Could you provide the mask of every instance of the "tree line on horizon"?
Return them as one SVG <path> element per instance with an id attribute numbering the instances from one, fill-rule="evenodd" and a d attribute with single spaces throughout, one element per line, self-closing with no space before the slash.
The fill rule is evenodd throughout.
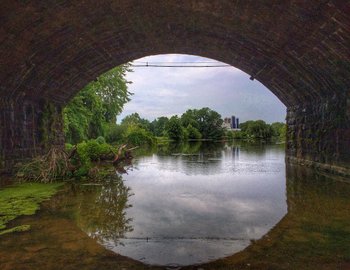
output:
<path id="1" fill-rule="evenodd" d="M 126 80 L 125 75 L 130 69 L 130 65 L 126 64 L 112 69 L 97 78 L 82 89 L 67 105 L 63 110 L 64 122 L 64 129 L 66 141 L 65 149 L 52 145 L 48 152 L 17 166 L 17 176 L 28 181 L 50 182 L 54 179 L 62 179 L 68 177 L 85 177 L 96 178 L 99 173 L 96 163 L 107 159 L 116 165 L 131 156 L 130 151 L 136 146 L 152 146 L 159 143 L 166 147 L 176 145 L 167 143 L 171 141 L 180 142 L 195 140 L 228 141 L 236 138 L 252 140 L 259 139 L 269 139 L 276 135 L 282 138 L 285 133 L 285 123 L 274 123 L 270 125 L 261 120 L 255 121 L 248 121 L 241 124 L 241 131 L 227 131 L 223 126 L 223 121 L 219 113 L 207 107 L 199 109 L 189 109 L 180 116 L 167 117 L 163 116 L 151 121 L 143 118 L 137 113 L 130 114 L 123 119 L 119 125 L 116 121 L 116 116 L 122 112 L 123 107 L 130 99 L 132 93 L 128 91 L 128 86 L 131 82 Z"/>
<path id="2" fill-rule="evenodd" d="M 124 105 L 129 101 L 132 94 L 128 90 L 128 86 L 131 82 L 127 81 L 125 77 L 126 73 L 130 71 L 130 64 L 125 64 L 112 69 L 100 76 L 81 90 L 69 103 L 64 110 L 64 127 L 66 142 L 72 144 L 77 144 L 81 142 L 102 137 L 107 143 L 129 143 L 134 145 L 149 144 L 155 143 L 156 138 L 160 138 L 178 142 L 192 140 L 212 140 L 217 141 L 221 140 L 244 139 L 250 140 L 257 139 L 262 139 L 266 140 L 276 136 L 282 141 L 284 141 L 286 127 L 285 123 L 278 122 L 270 124 L 265 123 L 263 120 L 249 121 L 240 124 L 241 131 L 236 131 L 226 130 L 223 126 L 223 119 L 219 113 L 207 107 L 199 109 L 189 109 L 180 116 L 167 117 L 163 116 L 151 121 L 143 118 L 136 112 L 125 117 L 120 124 L 116 124 L 116 116 L 121 113 Z"/>

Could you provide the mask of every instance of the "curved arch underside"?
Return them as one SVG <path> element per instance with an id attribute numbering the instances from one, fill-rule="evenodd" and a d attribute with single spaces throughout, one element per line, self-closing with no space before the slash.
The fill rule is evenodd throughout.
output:
<path id="1" fill-rule="evenodd" d="M 85 85 L 102 73 L 119 64 L 148 55 L 164 53 L 181 53 L 199 55 L 223 61 L 244 71 L 261 82 L 275 94 L 285 105 L 289 106 L 337 95 L 345 95 L 349 88 L 350 69 L 349 65 L 350 23 L 350 5 L 349 1 L 221 1 L 192 0 L 176 1 L 89 0 L 85 1 L 24 1 L 4 0 L 2 3 L 0 56 L 2 64 L 0 96 L 33 98 L 45 96 L 58 102 L 66 102 Z"/>
<path id="2" fill-rule="evenodd" d="M 49 109 L 53 120 L 61 119 L 60 110 L 81 88 L 101 74 L 115 66 L 147 55 L 170 53 L 194 54 L 218 60 L 239 68 L 265 85 L 288 107 L 287 155 L 293 158 L 350 168 L 350 0 L 336 0 L 281 1 L 273 0 L 224 0 L 220 1 L 198 0 L 46 0 L 1 0 L 0 31 L 1 82 L 0 89 L 0 169 L 10 162 L 35 155 L 47 147 L 47 141 L 43 140 L 41 130 L 45 129 L 55 143 L 63 145 L 62 121 L 53 121 L 49 127 L 42 127 L 42 115 Z M 47 102 L 54 106 L 46 106 Z"/>

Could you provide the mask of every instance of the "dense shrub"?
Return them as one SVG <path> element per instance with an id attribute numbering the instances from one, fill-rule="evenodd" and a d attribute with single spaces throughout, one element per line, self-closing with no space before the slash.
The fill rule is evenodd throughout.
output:
<path id="1" fill-rule="evenodd" d="M 91 140 L 77 144 L 77 151 L 81 162 L 85 165 L 89 166 L 92 160 L 93 161 L 97 161 L 104 157 L 112 154 L 113 152 L 113 147 L 106 143 L 100 143 L 96 140 Z"/>
<path id="2" fill-rule="evenodd" d="M 126 133 L 125 140 L 127 143 L 135 146 L 145 145 L 153 145 L 155 141 L 151 133 L 140 127 L 136 125 L 130 125 L 127 129 Z"/>
<path id="3" fill-rule="evenodd" d="M 127 128 L 128 127 L 124 125 L 120 125 L 112 124 L 107 128 L 105 138 L 106 136 L 106 141 L 109 143 L 114 143 L 121 142 L 125 136 L 126 134 Z"/>
<path id="4" fill-rule="evenodd" d="M 165 127 L 166 131 L 167 136 L 168 134 L 169 139 L 176 141 L 182 141 L 184 138 L 184 130 L 181 124 L 181 123 L 180 119 L 176 116 L 172 116 L 168 122 L 167 122 Z"/>
<path id="5" fill-rule="evenodd" d="M 105 144 L 106 142 L 105 138 L 101 136 L 99 136 L 96 140 L 96 142 L 100 144 L 101 146 L 101 144 Z"/>
<path id="6" fill-rule="evenodd" d="M 66 143 L 65 145 L 65 149 L 69 154 L 70 150 L 71 152 L 74 146 L 72 144 L 68 143 Z"/>
<path id="7" fill-rule="evenodd" d="M 247 138 L 248 138 L 259 139 L 257 138 L 264 139 L 271 138 L 273 135 L 273 130 L 270 125 L 266 123 L 262 120 L 259 120 L 255 121 L 249 121 L 245 122 L 240 125 L 241 129 L 242 132 L 247 134 Z"/>
<path id="8" fill-rule="evenodd" d="M 186 129 L 187 133 L 187 136 L 189 140 L 197 140 L 202 138 L 202 136 L 198 129 L 194 127 L 190 124 L 189 124 Z"/>

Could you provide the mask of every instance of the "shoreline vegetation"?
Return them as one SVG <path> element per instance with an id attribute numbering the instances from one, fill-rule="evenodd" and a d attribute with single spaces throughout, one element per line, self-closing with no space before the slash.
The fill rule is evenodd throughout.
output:
<path id="1" fill-rule="evenodd" d="M 115 147 L 126 144 L 130 147 L 141 146 L 152 146 L 165 141 L 181 142 L 201 140 L 222 141 L 230 141 L 234 139 L 241 139 L 250 141 L 257 140 L 270 140 L 277 137 L 279 141 L 285 141 L 286 125 L 279 122 L 268 124 L 261 120 L 244 122 L 240 126 L 240 130 L 233 131 L 224 129 L 222 116 L 217 112 L 207 107 L 199 109 L 189 109 L 180 116 L 176 115 L 171 117 L 162 116 L 152 121 L 143 118 L 136 112 L 125 117 L 117 125 L 117 115 L 121 113 L 125 104 L 130 100 L 133 94 L 128 91 L 128 85 L 132 83 L 126 79 L 126 72 L 132 72 L 130 63 L 114 68 L 100 76 L 83 88 L 67 105 L 63 110 L 64 120 L 64 131 L 68 149 L 76 144 L 80 153 L 84 152 L 82 148 L 90 148 L 84 144 L 91 144 L 91 140 L 102 141 Z"/>
<path id="2" fill-rule="evenodd" d="M 240 139 L 249 141 L 260 140 L 269 141 L 275 138 L 280 141 L 284 141 L 286 133 L 286 124 L 277 122 L 270 125 L 261 120 L 244 122 L 240 125 L 241 129 L 236 131 L 226 130 L 223 126 L 222 116 L 217 112 L 207 107 L 199 109 L 189 109 L 180 116 L 175 115 L 170 118 L 163 116 L 151 121 L 143 118 L 136 112 L 125 117 L 117 125 L 117 115 L 121 113 L 125 104 L 131 99 L 132 93 L 128 91 L 128 85 L 133 83 L 125 79 L 126 72 L 132 72 L 130 63 L 114 68 L 103 74 L 83 88 L 67 105 L 63 111 L 64 119 L 64 129 L 66 141 L 65 150 L 68 154 L 75 149 L 74 156 L 69 159 L 68 166 L 74 168 L 73 176 L 78 177 L 89 176 L 94 169 L 93 162 L 110 159 L 117 154 L 115 150 L 126 144 L 128 148 L 141 147 L 152 147 L 172 142 L 177 143 L 182 143 L 190 141 L 210 141 L 219 142 Z M 124 156 L 132 155 L 122 150 Z M 71 176 L 71 173 L 65 174 Z"/>
<path id="3" fill-rule="evenodd" d="M 160 117 L 151 122 L 136 113 L 126 116 L 118 125 L 116 115 L 121 113 L 125 104 L 130 100 L 132 93 L 127 90 L 130 82 L 125 79 L 126 72 L 132 72 L 128 63 L 112 69 L 97 78 L 82 89 L 63 110 L 64 130 L 66 141 L 65 147 L 52 146 L 47 153 L 16 165 L 16 178 L 18 182 L 28 182 L 0 190 L 0 234 L 11 232 L 29 230 L 28 226 L 17 227 L 8 229 L 5 224 L 20 215 L 34 214 L 39 207 L 40 202 L 47 199 L 54 194 L 62 183 L 68 180 L 85 181 L 99 181 L 113 172 L 100 166 L 103 162 L 115 166 L 115 171 L 122 173 L 126 172 L 125 167 L 130 166 L 133 155 L 132 151 L 139 147 L 138 153 L 146 152 L 141 148 L 166 147 L 172 144 L 183 144 L 189 142 L 229 142 L 235 140 L 242 140 L 251 142 L 257 140 L 269 141 L 273 138 L 284 141 L 287 126 L 283 123 L 274 123 L 270 125 L 261 120 L 242 123 L 240 131 L 231 131 L 223 129 L 223 121 L 221 115 L 210 108 L 192 109 L 186 111 L 180 116 Z M 48 134 L 47 130 L 42 130 L 43 134 Z M 45 114 L 51 113 L 49 109 Z"/>

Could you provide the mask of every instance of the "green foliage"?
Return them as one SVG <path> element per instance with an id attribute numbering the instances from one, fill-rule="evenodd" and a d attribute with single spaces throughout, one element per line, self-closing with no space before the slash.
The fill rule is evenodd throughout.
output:
<path id="1" fill-rule="evenodd" d="M 189 124 L 186 129 L 188 135 L 188 139 L 191 140 L 197 140 L 202 138 L 202 136 L 200 132 L 199 132 L 197 128 L 194 127 L 190 124 Z"/>
<path id="2" fill-rule="evenodd" d="M 245 122 L 240 125 L 242 133 L 245 133 L 247 138 L 251 138 L 256 139 L 258 138 L 263 139 L 267 139 L 272 137 L 273 135 L 273 130 L 271 126 L 263 121 L 264 120 L 259 120 L 255 121 L 249 121 Z"/>
<path id="3" fill-rule="evenodd" d="M 68 153 L 69 152 L 72 151 L 74 146 L 72 145 L 74 144 L 66 143 L 65 142 L 64 147 Z"/>
<path id="4" fill-rule="evenodd" d="M 96 142 L 101 145 L 102 144 L 106 144 L 106 141 L 104 137 L 100 136 L 96 139 Z"/>
<path id="5" fill-rule="evenodd" d="M 130 115 L 129 115 L 122 119 L 121 124 L 123 126 L 137 126 L 148 131 L 150 131 L 151 127 L 151 124 L 147 119 L 141 118 L 139 114 L 138 113 L 134 113 Z"/>
<path id="6" fill-rule="evenodd" d="M 172 116 L 166 124 L 165 128 L 166 132 L 167 136 L 168 134 L 169 139 L 176 141 L 180 141 L 183 140 L 184 136 L 184 134 L 183 127 L 182 127 L 180 119 L 176 116 Z"/>
<path id="7" fill-rule="evenodd" d="M 198 110 L 194 109 L 190 109 L 181 115 L 181 122 L 182 126 L 186 127 L 190 125 L 196 128 L 197 129 L 199 129 L 198 116 Z"/>
<path id="8" fill-rule="evenodd" d="M 78 165 L 78 168 L 74 175 L 78 177 L 84 176 L 88 175 L 90 170 L 92 167 L 92 162 L 95 162 L 104 159 L 112 158 L 114 155 L 114 151 L 113 147 L 105 142 L 102 142 L 102 139 L 98 140 L 92 140 L 84 141 L 78 144 L 77 145 L 77 149 L 78 159 L 71 162 L 75 165 Z"/>
<path id="9" fill-rule="evenodd" d="M 234 135 L 232 130 L 231 132 L 230 130 L 226 132 L 226 137 L 228 141 L 232 141 L 234 139 Z"/>
<path id="10" fill-rule="evenodd" d="M 74 98 L 69 103 L 64 110 L 64 128 L 66 139 L 69 143 L 75 144 L 89 138 L 93 138 L 103 134 L 103 122 L 105 122 L 104 115 L 104 110 L 101 98 L 93 91 L 95 91 L 93 87 L 91 87 L 91 83 L 80 91 L 78 95 Z"/>
<path id="11" fill-rule="evenodd" d="M 231 141 L 235 139 L 244 139 L 246 138 L 246 134 L 244 132 L 237 130 L 227 130 L 226 133 L 226 137 L 227 141 Z"/>
<path id="12" fill-rule="evenodd" d="M 43 201 L 48 199 L 57 192 L 57 189 L 62 185 L 61 183 L 49 184 L 30 183 L 26 183 L 15 186 L 13 186 L 0 190 L 0 235 L 6 233 L 17 231 L 22 231 L 28 229 L 28 225 L 25 225 L 6 230 L 6 224 L 17 217 L 23 215 L 31 215 L 35 213 L 39 208 L 39 204 Z"/>
<path id="13" fill-rule="evenodd" d="M 126 73 L 132 71 L 130 68 L 130 64 L 125 64 L 114 68 L 98 77 L 97 81 L 90 83 L 96 94 L 101 98 L 104 111 L 104 119 L 108 122 L 116 122 L 116 115 L 121 114 L 124 104 L 130 101 L 130 96 L 133 94 L 128 91 L 127 85 L 132 82 L 125 80 Z"/>
<path id="14" fill-rule="evenodd" d="M 220 114 L 213 110 L 206 107 L 201 109 L 187 110 L 181 117 L 181 123 L 186 126 L 190 125 L 197 129 L 201 134 L 203 139 L 221 139 L 224 135 L 224 130 L 222 127 L 223 121 Z"/>
<path id="15" fill-rule="evenodd" d="M 224 130 L 222 126 L 223 121 L 220 114 L 208 108 L 204 108 L 200 109 L 191 109 L 182 114 L 180 118 L 176 116 L 169 119 L 166 117 L 161 117 L 155 120 L 150 123 L 150 129 L 152 133 L 156 136 L 162 136 L 167 135 L 169 139 L 177 141 L 186 140 L 197 140 L 202 138 L 209 139 L 221 139 L 225 134 Z"/>
<path id="16" fill-rule="evenodd" d="M 127 143 L 135 146 L 146 145 L 153 145 L 155 141 L 151 133 L 143 128 L 137 125 L 129 125 L 126 132 L 125 140 Z"/>
<path id="17" fill-rule="evenodd" d="M 91 162 L 96 161 L 97 161 L 102 157 L 104 156 L 108 156 L 109 154 L 113 153 L 113 147 L 106 143 L 101 143 L 96 140 L 89 140 L 81 143 L 77 144 L 77 150 L 80 160 L 83 164 L 83 165 L 90 166 Z"/>
<path id="18" fill-rule="evenodd" d="M 285 142 L 286 140 L 287 129 L 287 125 L 285 123 L 283 127 L 281 127 L 279 137 L 280 141 Z"/>
<path id="19" fill-rule="evenodd" d="M 233 131 L 232 133 L 233 139 L 243 139 L 247 136 L 246 135 L 244 132 L 240 131 Z"/>
<path id="20" fill-rule="evenodd" d="M 6 234 L 16 232 L 22 232 L 30 230 L 31 226 L 29 225 L 19 225 L 21 226 L 16 226 L 12 228 L 8 229 L 7 229 L 0 231 L 0 236 Z"/>
<path id="21" fill-rule="evenodd" d="M 122 125 L 126 126 L 133 125 L 139 125 L 141 120 L 141 118 L 139 114 L 137 113 L 133 113 L 131 114 L 126 116 L 122 119 L 121 124 Z"/>
<path id="22" fill-rule="evenodd" d="M 108 127 L 109 123 L 115 123 L 116 117 L 122 110 L 124 104 L 129 101 L 131 93 L 127 90 L 127 84 L 131 83 L 125 79 L 125 75 L 131 65 L 126 64 L 126 65 L 119 66 L 99 76 L 96 81 L 90 83 L 79 92 L 68 104 L 64 110 L 64 128 L 66 139 L 70 143 L 76 144 L 82 141 L 100 136 L 104 136 L 106 127 Z"/>
<path id="23" fill-rule="evenodd" d="M 276 122 L 270 125 L 261 120 L 255 121 L 249 121 L 245 122 L 240 125 L 241 130 L 233 130 L 235 131 L 230 130 L 226 131 L 226 136 L 228 141 L 235 139 L 243 139 L 247 140 L 262 139 L 271 139 L 272 137 L 277 138 L 281 141 L 285 141 L 286 131 L 286 124 L 278 122 Z"/>
<path id="24" fill-rule="evenodd" d="M 150 123 L 150 129 L 152 133 L 156 136 L 164 136 L 165 134 L 165 127 L 167 123 L 169 120 L 168 118 L 163 116 L 164 117 L 160 117 Z"/>
<path id="25" fill-rule="evenodd" d="M 286 135 L 286 124 L 284 123 L 279 122 L 275 122 L 271 124 L 271 127 L 273 131 L 273 135 L 274 137 L 278 137 L 280 141 L 285 141 Z"/>
<path id="26" fill-rule="evenodd" d="M 183 136 L 182 140 L 184 141 L 188 141 L 189 139 L 189 133 L 187 129 L 188 128 L 182 127 L 183 132 Z"/>
<path id="27" fill-rule="evenodd" d="M 106 141 L 109 143 L 116 143 L 121 142 L 124 138 L 126 133 L 127 127 L 126 125 L 117 125 L 113 123 L 113 124 L 108 125 L 108 127 L 106 130 Z"/>

